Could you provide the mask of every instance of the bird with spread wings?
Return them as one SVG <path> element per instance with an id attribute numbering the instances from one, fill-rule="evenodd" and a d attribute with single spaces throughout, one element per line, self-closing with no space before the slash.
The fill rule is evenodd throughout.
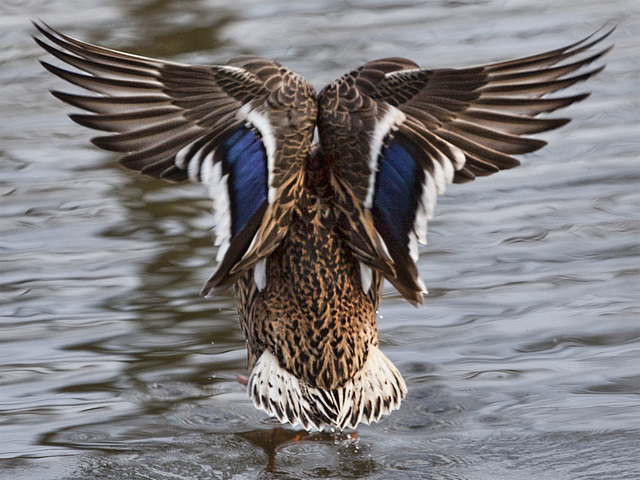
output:
<path id="1" fill-rule="evenodd" d="M 124 53 L 83 42 L 39 22 L 37 44 L 74 69 L 70 70 L 42 61 L 47 71 L 93 94 L 52 92 L 58 99 L 87 112 L 69 115 L 78 124 L 108 133 L 91 140 L 97 147 L 121 154 L 120 165 L 149 176 L 175 182 L 190 180 L 206 185 L 214 207 L 218 267 L 202 291 L 208 296 L 233 285 L 242 330 L 246 336 L 250 373 L 246 386 L 255 406 L 284 422 L 310 429 L 355 428 L 360 422 L 369 423 L 398 408 L 408 389 L 400 373 L 379 348 L 376 315 L 385 278 L 412 304 L 420 304 L 426 289 L 416 267 L 419 243 L 426 244 L 427 222 L 432 216 L 437 197 L 450 183 L 464 183 L 520 164 L 514 156 L 538 150 L 546 143 L 530 136 L 565 125 L 568 118 L 537 117 L 586 98 L 589 94 L 551 95 L 597 74 L 604 67 L 586 68 L 612 48 L 593 49 L 612 32 L 590 36 L 563 48 L 514 60 L 458 69 L 423 69 L 404 57 L 372 61 L 342 76 L 317 93 L 307 80 L 276 62 L 253 56 L 236 57 L 223 65 L 193 66 Z"/>

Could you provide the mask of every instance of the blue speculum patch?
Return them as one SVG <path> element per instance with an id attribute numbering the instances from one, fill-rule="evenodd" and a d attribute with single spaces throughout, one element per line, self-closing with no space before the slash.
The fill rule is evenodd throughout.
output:
<path id="1" fill-rule="evenodd" d="M 418 150 L 406 137 L 398 132 L 395 137 L 387 147 L 383 149 L 379 157 L 373 204 L 374 209 L 382 218 L 387 230 L 400 245 L 407 245 L 409 232 L 413 227 L 416 211 L 423 187 L 424 175 L 422 168 L 417 160 Z"/>
<path id="2" fill-rule="evenodd" d="M 247 223 L 267 197 L 267 186 L 268 178 L 266 152 L 260 136 L 257 132 L 242 126 L 228 137 L 222 144 L 224 171 L 229 174 L 228 183 L 231 214 L 231 230 L 232 236 L 237 234 Z"/>

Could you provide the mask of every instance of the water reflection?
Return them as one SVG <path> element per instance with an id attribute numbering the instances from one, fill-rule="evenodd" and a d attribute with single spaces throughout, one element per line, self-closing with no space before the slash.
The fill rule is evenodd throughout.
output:
<path id="1" fill-rule="evenodd" d="M 139 38 L 129 51 L 142 55 L 154 57 L 169 58 L 196 52 L 214 52 L 223 45 L 220 35 L 221 31 L 237 17 L 235 13 L 225 8 L 217 8 L 213 17 L 211 10 L 204 2 L 194 1 L 175 2 L 167 0 L 145 3 L 123 2 L 122 6 L 128 18 L 133 19 L 137 38 Z M 163 21 L 167 18 L 172 18 L 171 22 Z M 157 27 L 164 24 L 164 28 Z"/>
<path id="2" fill-rule="evenodd" d="M 276 427 L 269 430 L 257 430 L 249 432 L 241 433 L 239 435 L 254 445 L 262 449 L 267 456 L 267 464 L 265 470 L 266 473 L 277 473 L 276 463 L 276 459 L 278 452 L 286 448 L 293 450 L 304 450 L 304 444 L 317 443 L 333 446 L 340 444 L 346 444 L 355 440 L 358 436 L 357 432 L 349 433 L 317 433 L 313 434 L 305 431 L 297 431 L 280 427 Z"/>

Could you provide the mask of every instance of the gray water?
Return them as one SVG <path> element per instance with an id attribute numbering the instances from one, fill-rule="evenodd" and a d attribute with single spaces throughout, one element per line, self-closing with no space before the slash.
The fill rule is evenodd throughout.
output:
<path id="1" fill-rule="evenodd" d="M 640 477 L 640 260 L 639 254 L 640 186 L 640 5 L 634 0 L 573 2 L 568 0 L 404 1 L 146 1 L 1 1 L 0 6 L 0 479 L 249 479 L 253 478 L 628 479 Z M 423 308 L 412 308 L 389 286 L 379 313 L 382 348 L 407 379 L 409 394 L 401 409 L 376 425 L 359 427 L 357 435 L 305 434 L 276 425 L 254 409 L 234 375 L 245 372 L 245 350 L 230 292 L 210 301 L 197 294 L 214 267 L 210 205 L 200 185 L 167 185 L 115 167 L 115 157 L 89 145 L 90 133 L 65 117 L 72 111 L 47 93 L 48 88 L 69 88 L 40 67 L 36 60 L 45 57 L 32 40 L 31 18 L 41 18 L 61 30 L 91 42 L 140 54 L 194 63 L 219 63 L 239 53 L 251 53 L 279 60 L 309 78 L 317 88 L 366 61 L 387 56 L 406 56 L 426 67 L 463 66 L 536 53 L 570 43 L 604 25 L 618 25 L 604 72 L 571 92 L 592 91 L 591 98 L 562 112 L 575 120 L 564 128 L 544 135 L 549 146 L 524 158 L 522 167 L 468 184 L 451 186 L 441 198 L 418 266 L 430 291 Z"/>

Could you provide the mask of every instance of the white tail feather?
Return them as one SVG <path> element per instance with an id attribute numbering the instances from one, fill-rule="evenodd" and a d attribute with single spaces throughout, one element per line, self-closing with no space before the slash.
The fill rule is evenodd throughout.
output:
<path id="1" fill-rule="evenodd" d="M 407 391 L 405 383 L 397 369 L 378 347 L 370 346 L 368 357 L 362 369 L 349 381 L 343 387 L 330 391 L 311 386 L 289 373 L 280 366 L 275 356 L 267 351 L 263 352 L 253 369 L 248 384 L 248 392 L 256 407 L 279 419 L 282 423 L 301 424 L 306 430 L 332 428 L 342 430 L 346 428 L 356 428 L 359 423 L 369 423 L 378 421 L 382 415 L 387 414 L 398 408 Z"/>

